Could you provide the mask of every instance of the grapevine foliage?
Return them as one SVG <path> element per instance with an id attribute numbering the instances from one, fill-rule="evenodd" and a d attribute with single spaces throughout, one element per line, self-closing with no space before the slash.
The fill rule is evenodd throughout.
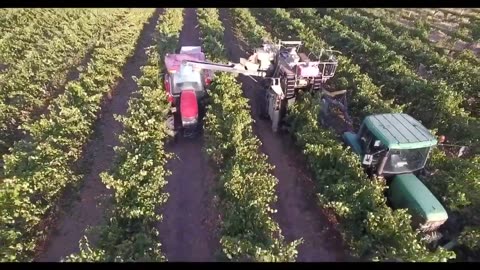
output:
<path id="1" fill-rule="evenodd" d="M 137 79 L 138 95 L 130 100 L 127 116 L 117 118 L 124 125 L 124 130 L 120 137 L 121 146 L 115 149 L 116 154 L 115 163 L 111 172 L 105 172 L 101 174 L 102 180 L 107 187 L 115 191 L 115 200 L 109 223 L 101 230 L 98 248 L 91 249 L 85 236 L 80 243 L 81 253 L 73 254 L 66 258 L 67 261 L 113 261 L 117 262 L 156 261 L 167 261 L 161 250 L 161 245 L 158 240 L 158 232 L 155 228 L 156 223 L 163 218 L 156 213 L 156 208 L 164 204 L 168 198 L 168 193 L 163 191 L 167 183 L 166 178 L 171 173 L 165 169 L 166 162 L 173 156 L 164 150 L 164 145 L 169 133 L 165 123 L 170 106 L 167 102 L 167 95 L 159 78 L 163 65 L 160 52 L 174 49 L 178 42 L 179 33 L 183 24 L 183 8 L 173 8 L 166 10 L 160 18 L 157 27 L 157 46 L 150 47 L 147 52 L 148 62 L 142 69 L 142 77 Z"/>
<path id="2" fill-rule="evenodd" d="M 410 222 L 411 216 L 403 209 L 394 211 L 386 205 L 383 192 L 386 187 L 384 181 L 368 179 L 364 173 L 358 157 L 349 149 L 345 149 L 338 142 L 334 134 L 318 127 L 318 118 L 320 107 L 317 98 L 306 95 L 289 110 L 289 116 L 298 145 L 304 149 L 308 164 L 315 177 L 320 201 L 324 206 L 333 208 L 340 218 L 345 237 L 355 255 L 374 260 L 433 261 L 445 261 L 454 255 L 450 252 L 440 249 L 435 252 L 430 252 L 422 242 L 417 232 L 412 229 Z"/>
<path id="3" fill-rule="evenodd" d="M 462 107 L 479 117 L 480 107 L 471 104 L 466 100 L 473 99 L 480 99 L 476 86 L 480 84 L 480 68 L 462 59 L 451 59 L 435 51 L 428 43 L 424 43 L 419 39 L 406 34 L 397 35 L 387 27 L 383 25 L 380 19 L 375 20 L 369 17 L 360 15 L 359 13 L 346 9 L 339 10 L 337 9 L 333 12 L 327 13 L 334 18 L 340 20 L 347 26 L 363 35 L 368 35 L 372 41 L 378 41 L 385 45 L 390 49 L 405 57 L 407 63 L 411 69 L 416 69 L 420 65 L 425 65 L 434 79 L 445 79 L 449 86 L 462 94 L 464 100 Z"/>
<path id="4" fill-rule="evenodd" d="M 386 100 L 382 95 L 381 88 L 374 84 L 371 78 L 366 74 L 362 72 L 360 66 L 353 63 L 353 61 L 347 57 L 340 55 L 338 58 L 338 67 L 334 77 L 330 81 L 328 87 L 337 90 L 347 89 L 349 93 L 349 107 L 354 118 L 359 120 L 372 113 L 380 113 L 399 112 L 403 110 L 403 106 L 394 105 L 392 100 Z M 263 18 L 268 18 L 268 25 L 276 25 L 271 30 L 277 36 L 286 40 L 293 38 L 285 35 L 287 33 L 301 40 L 307 50 L 318 54 L 320 50 L 331 47 L 325 41 L 319 38 L 317 33 L 297 19 L 291 17 L 289 13 L 284 10 L 270 9 L 254 9 L 252 14 L 256 14 Z"/>
<path id="5" fill-rule="evenodd" d="M 207 110 L 205 129 L 206 143 L 206 151 L 220 170 L 218 183 L 221 188 L 221 209 L 223 222 L 221 242 L 224 254 L 228 259 L 236 261 L 258 261 L 269 262 L 294 261 L 297 255 L 296 247 L 300 244 L 301 240 L 286 243 L 280 231 L 279 225 L 273 221 L 271 214 L 276 211 L 270 207 L 276 201 L 275 188 L 278 180 L 269 172 L 274 168 L 267 163 L 267 157 L 259 152 L 260 142 L 252 132 L 252 120 L 247 99 L 242 94 L 241 86 L 231 74 L 220 74 L 214 78 L 209 91 L 211 102 Z M 199 9 L 198 14 L 202 40 L 208 60 L 216 62 L 226 62 L 226 55 L 223 45 L 223 28 L 216 9 Z"/>
<path id="6" fill-rule="evenodd" d="M 88 53 L 92 51 L 97 41 L 103 39 L 105 30 L 110 28 L 126 10 L 90 9 L 27 9 L 19 11 L 19 16 L 13 16 L 13 22 L 19 22 L 20 27 L 15 26 L 0 39 L 0 102 L 0 156 L 8 152 L 15 142 L 21 138 L 24 131 L 22 124 L 30 123 L 39 117 L 34 116 L 42 111 L 51 100 L 61 93 L 69 79 L 70 72 L 80 64 L 83 57 L 88 57 Z M 24 25 L 23 20 L 30 18 L 30 24 Z"/>
<path id="7" fill-rule="evenodd" d="M 470 116 L 460 107 L 463 99 L 461 93 L 452 89 L 443 79 L 430 81 L 421 78 L 412 70 L 401 56 L 390 50 L 382 43 L 374 42 L 364 35 L 353 31 L 339 21 L 329 16 L 318 17 L 312 9 L 296 9 L 291 13 L 313 28 L 318 29 L 321 37 L 330 44 L 338 48 L 348 55 L 366 71 L 378 85 L 385 85 L 383 91 L 384 95 L 394 99 L 396 103 L 406 104 L 405 111 L 423 123 L 427 128 L 437 129 L 444 134 L 458 141 L 469 143 L 479 142 L 480 124 L 479 119 Z"/>
<path id="8" fill-rule="evenodd" d="M 343 147 L 332 132 L 322 129 L 318 123 L 318 117 L 321 109 L 318 98 L 305 93 L 288 112 L 288 118 L 298 146 L 303 149 L 309 166 L 315 177 L 319 201 L 326 207 L 332 208 L 340 218 L 344 236 L 354 255 L 373 260 L 435 261 L 443 261 L 452 257 L 452 253 L 441 249 L 434 253 L 429 252 L 425 244 L 421 242 L 419 235 L 410 227 L 410 215 L 404 210 L 398 210 L 394 211 L 386 205 L 383 192 L 386 187 L 384 182 L 376 179 L 372 180 L 366 178 L 357 156 L 350 150 Z M 299 37 L 305 41 L 305 45 L 310 51 L 329 46 L 325 42 L 312 36 L 309 29 L 297 19 L 292 19 L 287 11 L 281 9 L 263 10 L 254 10 L 254 13 L 261 14 L 263 18 L 269 18 L 268 23 L 276 26 L 275 34 L 280 34 L 290 29 L 295 29 Z M 339 66 L 339 70 L 345 65 L 341 76 L 366 79 L 368 83 L 368 76 L 360 74 L 358 66 L 348 69 L 352 65 L 349 59 L 342 57 Z M 358 95 L 365 95 L 364 101 L 368 100 L 368 95 L 378 98 L 379 92 L 362 92 Z M 400 109 L 394 107 L 390 109 L 389 103 L 380 103 L 388 113 Z M 370 114 L 371 108 L 364 109 L 363 113 Z M 358 107 L 354 106 L 351 110 L 355 113 Z M 348 71 L 354 71 L 350 75 Z M 369 85 L 376 87 L 373 83 Z"/>
<path id="9" fill-rule="evenodd" d="M 428 45 L 412 38 L 406 34 L 396 35 L 388 28 L 383 25 L 380 19 L 373 20 L 369 17 L 362 16 L 357 13 L 346 10 L 337 10 L 328 13 L 335 19 L 340 20 L 353 30 L 359 30 L 359 34 L 365 34 L 400 53 L 406 57 L 405 65 L 410 64 L 410 68 L 413 68 L 412 63 L 417 65 L 424 62 L 432 71 L 432 76 L 437 80 L 445 79 L 448 83 L 463 95 L 468 95 L 471 99 L 473 95 L 478 95 L 478 91 L 474 90 L 473 86 L 478 85 L 478 68 L 471 65 L 465 59 L 450 59 L 436 52 Z M 475 217 L 479 214 L 477 210 L 480 202 L 480 161 L 478 157 L 468 158 L 462 158 L 448 157 L 444 152 L 436 150 L 430 160 L 429 170 L 434 171 L 433 175 L 426 178 L 426 183 L 433 193 L 439 196 L 452 214 L 458 214 L 468 226 L 480 226 L 480 221 Z M 467 141 L 478 143 L 478 133 L 480 126 L 477 118 L 470 118 L 467 128 L 470 132 L 465 132 L 461 129 L 456 130 L 454 139 L 467 138 Z M 452 116 L 446 121 L 456 123 L 456 117 Z M 476 108 L 472 104 L 470 109 L 475 116 Z M 425 98 L 425 103 L 432 102 Z M 455 124 L 455 129 L 459 127 Z"/>
<path id="10" fill-rule="evenodd" d="M 121 68 L 133 52 L 134 46 L 143 24 L 151 13 L 143 9 L 124 11 L 118 14 L 120 21 L 106 31 L 95 47 L 87 67 L 78 80 L 68 82 L 65 92 L 50 105 L 50 113 L 24 127 L 29 132 L 29 137 L 16 143 L 11 154 L 5 156 L 3 182 L 0 186 L 0 255 L 0 261 L 31 260 L 38 240 L 45 236 L 42 220 L 55 210 L 58 200 L 66 186 L 76 183 L 82 177 L 74 172 L 72 168 L 74 164 L 80 157 L 82 148 L 93 131 L 92 127 L 100 108 L 103 94 L 107 94 L 121 74 Z"/>

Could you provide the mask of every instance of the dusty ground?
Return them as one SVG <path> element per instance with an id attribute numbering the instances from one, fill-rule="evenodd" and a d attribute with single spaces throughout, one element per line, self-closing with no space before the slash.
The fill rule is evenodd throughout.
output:
<path id="1" fill-rule="evenodd" d="M 102 108 L 101 115 L 95 127 L 96 137 L 85 147 L 84 158 L 89 160 L 92 165 L 82 181 L 83 185 L 80 194 L 80 200 L 75 202 L 72 208 L 60 217 L 57 223 L 57 227 L 48 239 L 43 251 L 36 261 L 58 261 L 66 256 L 79 251 L 78 243 L 88 226 L 95 226 L 100 225 L 104 218 L 106 206 L 102 197 L 111 194 L 101 181 L 99 174 L 110 169 L 114 158 L 114 152 L 113 147 L 119 144 L 117 137 L 122 131 L 122 125 L 114 119 L 114 114 L 123 115 L 127 112 L 129 96 L 138 88 L 131 76 L 141 76 L 140 67 L 146 64 L 147 58 L 145 48 L 151 45 L 156 22 L 161 10 L 157 10 L 142 31 L 137 44 L 134 55 L 128 60 L 123 70 L 123 79 L 119 80 L 111 95 Z"/>
<path id="2" fill-rule="evenodd" d="M 475 54 L 478 56 L 480 52 L 477 42 L 467 42 L 457 38 L 452 38 L 450 35 L 459 28 L 460 24 L 459 21 L 463 21 L 464 18 L 457 17 L 450 21 L 443 21 L 447 18 L 443 18 L 443 14 L 440 10 L 435 16 L 435 20 L 429 22 L 433 30 L 429 33 L 429 37 L 430 42 L 435 43 L 454 43 L 451 45 L 446 44 L 441 47 L 446 47 L 450 48 L 455 51 L 471 50 Z M 421 15 L 414 12 L 411 13 L 411 19 L 407 19 L 400 17 L 397 18 L 398 22 L 410 28 L 414 28 L 414 21 L 416 17 Z"/>
<path id="3" fill-rule="evenodd" d="M 433 30 L 435 31 L 430 32 L 429 39 L 432 43 L 436 43 L 445 39 L 448 37 L 445 33 L 439 30 Z"/>
<path id="4" fill-rule="evenodd" d="M 6 64 L 0 63 L 0 73 L 3 72 L 5 72 L 8 68 L 9 66 Z"/>
<path id="5" fill-rule="evenodd" d="M 219 240 L 217 236 L 217 217 L 214 205 L 214 190 L 215 184 L 214 177 L 210 171 L 206 155 L 202 152 L 203 142 L 203 136 L 194 139 L 180 138 L 166 149 L 179 157 L 171 160 L 166 166 L 173 173 L 168 179 L 166 190 L 170 195 L 169 199 L 159 212 L 163 214 L 163 221 L 158 226 L 163 250 L 169 261 L 207 262 L 215 260 L 215 255 L 219 248 Z M 184 25 L 180 37 L 180 46 L 200 46 L 198 23 L 195 9 L 186 8 L 184 18 Z"/>
<path id="6" fill-rule="evenodd" d="M 255 121 L 254 131 L 262 142 L 261 150 L 269 157 L 268 161 L 275 166 L 274 175 L 279 181 L 277 188 L 278 201 L 274 207 L 279 210 L 275 218 L 279 224 L 287 241 L 291 241 L 303 237 L 305 243 L 299 246 L 299 255 L 296 261 L 305 262 L 338 261 L 345 260 L 344 250 L 340 235 L 333 227 L 326 216 L 317 204 L 312 182 L 303 171 L 304 164 L 298 164 L 299 160 L 295 158 L 295 152 L 288 147 L 288 140 L 279 135 L 272 132 L 270 122 L 259 119 L 257 111 L 258 94 L 259 88 L 257 84 L 248 77 L 240 76 L 239 79 L 242 83 L 245 96 L 250 99 L 250 105 L 252 109 L 252 116 Z M 239 62 L 239 57 L 246 57 L 245 52 L 240 49 L 238 42 L 232 31 L 232 24 L 225 9 L 220 9 L 220 15 L 225 28 L 225 43 L 231 62 Z"/>
<path id="7" fill-rule="evenodd" d="M 428 36 L 428 41 L 431 42 L 433 47 L 443 49 L 444 54 L 454 59 L 458 53 L 467 50 L 472 51 L 476 56 L 480 56 L 480 42 L 467 42 L 456 37 L 451 37 L 452 33 L 458 30 L 460 21 L 468 20 L 468 18 L 461 17 L 450 18 L 450 21 L 444 21 L 443 13 L 440 11 L 435 14 L 434 19 L 429 20 L 431 30 Z M 402 18 L 398 13 L 397 22 L 400 24 L 410 29 L 415 27 L 414 22 L 416 17 L 424 15 L 413 12 L 410 18 Z M 380 18 L 381 14 L 372 15 L 375 18 Z M 420 72 L 419 75 L 423 77 L 424 73 Z"/>

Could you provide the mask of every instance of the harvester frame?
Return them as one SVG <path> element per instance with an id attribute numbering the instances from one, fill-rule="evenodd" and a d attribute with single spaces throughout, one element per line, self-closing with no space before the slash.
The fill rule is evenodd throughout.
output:
<path id="1" fill-rule="evenodd" d="M 266 90 L 259 97 L 262 101 L 259 106 L 260 116 L 263 118 L 269 118 L 272 122 L 272 131 L 277 132 L 280 126 L 284 123 L 283 120 L 287 112 L 287 108 L 295 102 L 299 89 L 305 92 L 312 91 L 319 91 L 326 96 L 323 102 L 337 106 L 341 106 L 341 110 L 346 112 L 346 91 L 334 92 L 327 91 L 322 87 L 326 81 L 334 76 L 338 63 L 333 53 L 341 53 L 338 51 L 327 49 L 321 49 L 319 57 L 311 51 L 308 55 L 302 52 L 299 52 L 303 44 L 301 41 L 285 41 L 279 40 L 276 44 L 270 43 L 265 43 L 262 48 L 256 48 L 248 60 L 243 58 L 240 59 L 240 63 L 248 69 L 264 72 L 264 79 L 261 86 Z M 341 102 L 335 99 L 335 96 L 341 96 Z M 326 60 L 322 59 L 323 56 L 327 56 Z"/>

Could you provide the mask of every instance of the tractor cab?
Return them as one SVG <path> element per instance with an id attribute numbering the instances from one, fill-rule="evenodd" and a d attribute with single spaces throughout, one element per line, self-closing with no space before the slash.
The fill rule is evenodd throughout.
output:
<path id="1" fill-rule="evenodd" d="M 187 90 L 185 91 L 193 90 L 198 97 L 202 98 L 205 94 L 205 89 L 211 81 L 211 73 L 207 70 L 196 70 L 190 66 L 182 65 L 182 61 L 205 61 L 205 56 L 200 47 L 193 46 L 181 47 L 180 54 L 167 54 L 165 57 L 165 64 L 167 71 L 164 78 L 165 86 L 168 95 L 174 98 L 180 97 L 182 91 Z"/>
<path id="2" fill-rule="evenodd" d="M 372 173 L 380 175 L 394 175 L 406 173 L 412 173 L 423 169 L 427 160 L 430 149 L 436 145 L 437 141 L 425 127 L 419 122 L 407 114 L 381 114 L 366 117 L 357 134 L 346 132 L 343 137 L 356 153 L 360 155 L 362 163 L 365 167 L 370 169 Z"/>
<path id="3" fill-rule="evenodd" d="M 175 115 L 179 116 L 185 137 L 193 137 L 198 132 L 199 113 L 199 109 L 203 100 L 206 96 L 206 89 L 211 81 L 211 73 L 207 70 L 198 70 L 190 66 L 181 64 L 184 61 L 205 61 L 205 56 L 200 47 L 193 46 L 182 47 L 179 54 L 167 54 L 165 57 L 165 64 L 167 71 L 164 75 L 164 82 L 169 101 L 171 105 L 171 110 L 173 114 L 170 121 L 171 128 L 175 130 Z"/>
<path id="4" fill-rule="evenodd" d="M 431 148 L 437 145 L 437 140 L 422 124 L 407 114 L 396 113 L 392 114 L 383 114 L 367 116 L 363 122 L 358 133 L 345 132 L 343 137 L 346 142 L 359 157 L 366 170 L 370 175 L 374 174 L 385 178 L 389 186 L 388 195 L 389 203 L 395 208 L 407 208 L 413 216 L 413 223 L 423 231 L 427 232 L 436 230 L 440 226 L 448 219 L 448 215 L 441 204 L 415 174 L 422 170 L 426 164 Z"/>

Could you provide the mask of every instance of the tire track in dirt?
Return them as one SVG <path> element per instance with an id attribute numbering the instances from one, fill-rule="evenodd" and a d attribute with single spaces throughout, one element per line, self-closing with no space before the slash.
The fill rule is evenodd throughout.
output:
<path id="1" fill-rule="evenodd" d="M 38 257 L 36 261 L 59 261 L 70 254 L 79 252 L 78 243 L 87 228 L 97 226 L 104 222 L 105 212 L 108 206 L 107 199 L 113 193 L 105 187 L 99 175 L 102 172 L 109 170 L 113 163 L 115 153 L 113 147 L 119 144 L 117 136 L 123 132 L 122 124 L 114 119 L 114 114 L 123 115 L 127 112 L 128 102 L 133 92 L 137 90 L 137 85 L 132 76 L 141 76 L 140 67 L 146 64 L 147 60 L 145 49 L 153 43 L 153 34 L 161 11 L 157 9 L 142 30 L 136 45 L 134 55 L 127 60 L 122 72 L 122 76 L 104 101 L 99 118 L 96 123 L 93 139 L 85 146 L 83 159 L 90 165 L 82 181 L 83 185 L 80 191 L 80 199 L 74 203 L 73 207 L 59 217 L 56 227 L 47 241 L 45 248 Z M 94 245 L 96 239 L 89 238 Z"/>
<path id="2" fill-rule="evenodd" d="M 162 246 L 165 254 L 169 261 L 194 261 L 199 262 L 214 261 L 216 253 L 219 249 L 219 241 L 217 235 L 217 217 L 214 205 L 214 191 L 215 183 L 213 174 L 210 169 L 207 158 L 202 149 L 204 143 L 203 135 L 193 139 L 181 138 L 181 134 L 178 139 L 167 147 L 167 151 L 174 153 L 177 157 L 168 162 L 167 167 L 173 174 L 167 178 L 166 192 L 170 194 L 168 201 L 160 210 L 164 220 L 158 224 Z M 179 46 L 201 46 L 196 9 L 186 7 L 184 17 L 184 25 L 180 37 Z"/>
<path id="3" fill-rule="evenodd" d="M 261 150 L 268 156 L 268 161 L 275 166 L 273 174 L 279 181 L 277 188 L 278 199 L 275 207 L 279 210 L 275 216 L 287 241 L 291 241 L 303 237 L 304 241 L 298 248 L 299 253 L 297 261 L 304 262 L 337 261 L 345 260 L 345 254 L 341 236 L 335 229 L 322 209 L 318 206 L 313 184 L 303 171 L 306 165 L 299 163 L 301 159 L 297 159 L 298 153 L 290 147 L 291 143 L 285 136 L 273 133 L 270 121 L 261 120 L 257 112 L 261 86 L 248 77 L 240 75 L 239 80 L 252 108 L 252 117 L 255 121 L 253 128 L 255 133 L 262 142 Z M 240 48 L 240 41 L 234 36 L 230 14 L 226 9 L 219 9 L 221 19 L 225 28 L 224 43 L 227 49 L 230 61 L 238 63 L 240 57 L 248 58 L 245 51 Z"/>

